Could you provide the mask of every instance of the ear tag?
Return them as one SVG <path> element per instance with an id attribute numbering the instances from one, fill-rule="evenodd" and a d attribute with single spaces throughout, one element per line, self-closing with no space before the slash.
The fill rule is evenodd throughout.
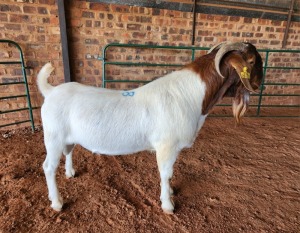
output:
<path id="1" fill-rule="evenodd" d="M 247 67 L 243 67 L 243 71 L 241 73 L 241 78 L 248 79 L 250 79 L 250 74 L 247 70 Z"/>

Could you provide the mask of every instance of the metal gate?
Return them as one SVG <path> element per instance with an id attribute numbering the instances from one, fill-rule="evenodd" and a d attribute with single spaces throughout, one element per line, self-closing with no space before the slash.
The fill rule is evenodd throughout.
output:
<path id="1" fill-rule="evenodd" d="M 259 49 L 259 51 L 262 56 L 264 62 L 263 71 L 264 77 L 258 94 L 251 94 L 252 98 L 256 98 L 256 103 L 250 103 L 250 107 L 252 110 L 252 114 L 247 115 L 251 117 L 300 117 L 300 104 L 299 106 L 300 98 L 300 84 L 299 80 L 300 76 L 300 50 L 283 50 Z M 140 44 L 117 44 L 114 43 L 106 45 L 103 49 L 103 56 L 97 58 L 102 61 L 102 86 L 106 88 L 108 83 L 145 83 L 149 82 L 142 79 L 134 80 L 112 79 L 107 77 L 107 70 L 109 65 L 122 66 L 142 66 L 147 67 L 151 66 L 162 67 L 182 67 L 184 64 L 168 63 L 120 61 L 111 61 L 107 58 L 112 54 L 108 53 L 111 48 L 125 48 L 148 49 L 179 50 L 190 51 L 190 61 L 194 60 L 197 52 L 209 50 L 211 48 L 205 47 L 166 46 L 148 45 Z M 281 71 L 283 75 L 287 71 L 291 71 L 297 81 L 290 82 L 288 81 L 280 81 L 280 78 L 274 81 L 270 78 L 269 82 L 266 78 L 269 72 L 273 72 L 275 71 L 280 74 Z M 272 97 L 282 98 L 280 97 L 294 98 L 293 104 L 285 104 L 279 99 L 277 100 L 278 104 L 272 104 Z M 284 93 L 276 92 L 270 93 L 266 92 L 266 89 L 277 89 L 276 87 L 282 88 L 287 87 L 292 88 L 292 92 Z M 285 112 L 293 111 L 294 115 L 284 114 L 278 115 L 274 109 L 281 109 Z M 216 114 L 211 114 L 210 116 L 224 117 L 231 116 L 227 114 L 218 113 Z M 217 105 L 217 106 L 226 108 L 232 105 L 226 103 Z M 272 109 L 267 115 L 262 113 L 262 109 Z M 275 58 L 270 59 L 273 53 Z M 268 101 L 263 99 L 268 98 Z"/>
<path id="2" fill-rule="evenodd" d="M 2 65 L 10 65 L 15 64 L 20 65 L 22 72 L 23 80 L 19 81 L 11 82 L 2 82 L 0 83 L 0 87 L 4 87 L 14 85 L 24 85 L 25 87 L 25 93 L 20 95 L 16 95 L 0 96 L 0 101 L 5 101 L 13 99 L 22 98 L 26 98 L 27 107 L 23 108 L 18 108 L 7 110 L 1 110 L 0 108 L 0 115 L 14 112 L 27 111 L 28 111 L 29 118 L 21 121 L 15 121 L 11 123 L 0 125 L 0 127 L 4 127 L 13 125 L 18 124 L 29 122 L 31 123 L 32 130 L 34 130 L 34 122 L 31 103 L 28 85 L 27 80 L 25 62 L 24 63 L 23 53 L 21 48 L 16 42 L 9 40 L 0 40 L 0 43 L 6 43 L 12 45 L 16 47 L 19 53 L 19 57 L 20 59 L 16 61 L 0 61 L 1 66 Z"/>

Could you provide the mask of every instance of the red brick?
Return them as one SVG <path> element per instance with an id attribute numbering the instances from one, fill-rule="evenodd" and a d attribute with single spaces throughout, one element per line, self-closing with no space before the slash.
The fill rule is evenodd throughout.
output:
<path id="1" fill-rule="evenodd" d="M 40 5 L 41 4 L 54 5 L 56 1 L 57 0 L 39 0 Z"/>
<path id="2" fill-rule="evenodd" d="M 12 30 L 19 31 L 21 30 L 21 25 L 19 24 L 5 24 L 5 28 L 8 30 Z"/>
<path id="3" fill-rule="evenodd" d="M 229 19 L 229 21 L 236 22 L 240 21 L 240 18 L 242 17 L 234 16 L 230 16 Z"/>
<path id="4" fill-rule="evenodd" d="M 94 18 L 95 17 L 95 13 L 94 12 L 84 11 L 82 13 L 82 17 L 85 18 Z"/>
<path id="5" fill-rule="evenodd" d="M 124 5 L 110 5 L 110 7 L 113 12 L 128 13 L 130 12 L 129 7 Z"/>
<path id="6" fill-rule="evenodd" d="M 45 42 L 45 35 L 39 35 L 36 37 L 38 42 Z"/>
<path id="7" fill-rule="evenodd" d="M 133 32 L 132 35 L 133 38 L 140 38 L 141 39 L 146 37 L 146 33 L 142 32 Z"/>
<path id="8" fill-rule="evenodd" d="M 6 13 L 0 13 L 0 21 L 5 22 L 7 22 L 8 21 L 8 17 Z"/>
<path id="9" fill-rule="evenodd" d="M 50 20 L 49 18 L 50 21 L 49 22 L 51 25 L 55 24 L 53 25 L 58 25 L 59 23 L 59 17 L 56 15 L 50 15 Z M 49 21 L 45 21 L 47 22 Z"/>
<path id="10" fill-rule="evenodd" d="M 1 3 L 0 7 L 0 11 L 2 12 L 6 12 L 10 11 L 10 6 L 5 4 L 2 5 Z"/>
<path id="11" fill-rule="evenodd" d="M 163 14 L 163 11 L 159 9 L 155 8 L 152 8 L 152 15 L 155 15 L 153 16 L 157 15 L 161 15 L 161 11 Z"/>
<path id="12" fill-rule="evenodd" d="M 224 22 L 228 21 L 229 16 L 220 15 L 216 15 L 215 18 L 215 20 L 219 21 L 223 21 Z"/>
<path id="13" fill-rule="evenodd" d="M 281 41 L 275 40 L 273 40 L 269 43 L 272 45 L 277 45 L 281 44 Z"/>
<path id="14" fill-rule="evenodd" d="M 264 36 L 264 34 L 262 33 L 255 33 L 255 37 L 259 37 L 259 38 Z"/>
<path id="15" fill-rule="evenodd" d="M 139 30 L 142 28 L 142 25 L 140 24 L 127 24 L 127 30 L 136 30 L 134 31 Z"/>
<path id="16" fill-rule="evenodd" d="M 27 42 L 29 39 L 30 35 L 19 35 L 16 37 L 16 41 L 21 42 L 19 41 Z"/>
<path id="17" fill-rule="evenodd" d="M 6 51 L 0 51 L 0 58 L 9 58 L 9 53 Z M 2 68 L 2 67 L 1 66 L 1 68 Z"/>
<path id="18" fill-rule="evenodd" d="M 105 14 L 103 13 L 99 13 L 99 17 L 100 19 L 104 19 L 105 18 Z"/>
<path id="19" fill-rule="evenodd" d="M 109 20 L 113 20 L 114 19 L 114 15 L 112 14 L 107 14 L 107 19 Z"/>
<path id="20" fill-rule="evenodd" d="M 25 5 L 23 8 L 24 13 L 33 13 L 33 14 L 37 13 L 37 8 L 33 6 L 29 6 Z"/>
<path id="21" fill-rule="evenodd" d="M 106 25 L 107 28 L 113 28 L 113 23 L 111 22 L 107 22 Z"/>
<path id="22" fill-rule="evenodd" d="M 48 9 L 45 7 L 38 7 L 38 13 L 41 14 L 48 14 Z"/>
<path id="23" fill-rule="evenodd" d="M 11 14 L 10 17 L 10 22 L 17 23 L 21 23 L 25 22 L 24 23 L 32 21 L 30 20 L 33 18 L 27 15 L 21 15 Z"/>
<path id="24" fill-rule="evenodd" d="M 244 18 L 244 23 L 252 23 L 252 18 Z"/>
<path id="25" fill-rule="evenodd" d="M 109 11 L 110 9 L 108 4 L 100 3 L 90 3 L 90 5 L 89 9 L 93 10 L 102 11 Z"/>
<path id="26" fill-rule="evenodd" d="M 272 25 L 277 26 L 281 26 L 282 25 L 282 21 L 275 21 L 275 20 L 271 22 Z"/>
<path id="27" fill-rule="evenodd" d="M 86 20 L 85 25 L 87 27 L 92 27 L 92 20 Z"/>

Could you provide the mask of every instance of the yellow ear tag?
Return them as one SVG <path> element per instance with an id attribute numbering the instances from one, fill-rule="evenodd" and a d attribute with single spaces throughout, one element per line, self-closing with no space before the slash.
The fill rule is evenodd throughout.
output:
<path id="1" fill-rule="evenodd" d="M 243 71 L 241 73 L 241 78 L 248 79 L 250 79 L 250 74 L 247 70 L 247 67 L 243 67 Z"/>

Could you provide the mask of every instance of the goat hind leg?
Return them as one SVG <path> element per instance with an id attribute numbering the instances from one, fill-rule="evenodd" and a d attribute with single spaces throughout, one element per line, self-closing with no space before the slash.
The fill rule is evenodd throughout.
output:
<path id="1" fill-rule="evenodd" d="M 66 145 L 64 150 L 63 153 L 64 154 L 66 158 L 65 165 L 65 173 L 67 178 L 70 178 L 75 176 L 75 171 L 73 167 L 72 157 L 73 147 L 74 149 L 74 144 L 72 145 Z"/>
<path id="2" fill-rule="evenodd" d="M 43 164 L 43 167 L 46 179 L 49 194 L 49 198 L 52 203 L 51 206 L 54 210 L 59 211 L 61 210 L 63 203 L 62 197 L 61 196 L 58 190 L 56 180 L 56 171 L 60 161 L 60 159 L 62 155 L 62 150 L 57 149 L 56 147 L 48 144 L 48 146 L 46 143 L 47 154 L 46 158 Z"/>

